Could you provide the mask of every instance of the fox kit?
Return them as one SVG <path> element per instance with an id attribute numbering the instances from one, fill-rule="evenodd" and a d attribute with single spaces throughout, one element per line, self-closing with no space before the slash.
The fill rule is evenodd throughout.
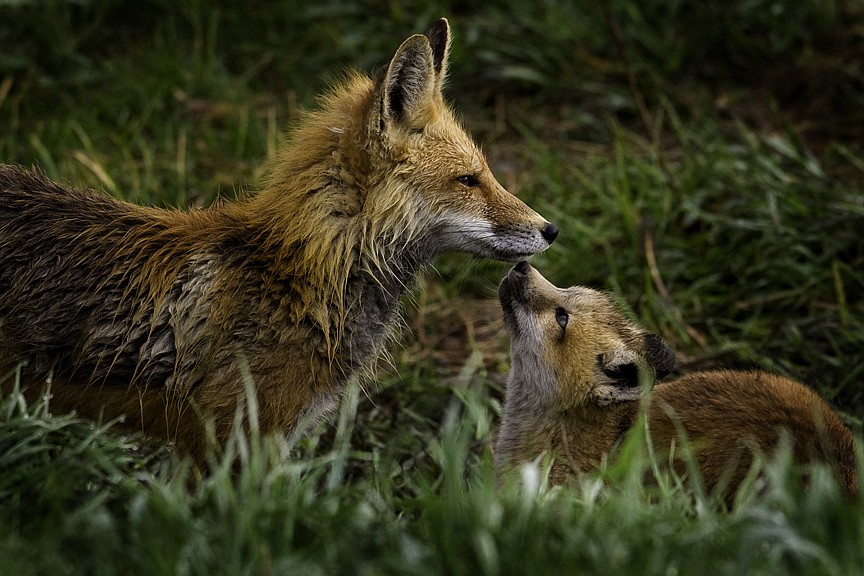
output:
<path id="1" fill-rule="evenodd" d="M 264 430 L 288 432 L 334 408 L 349 377 L 374 361 L 396 319 L 399 299 L 425 265 L 441 253 L 454 251 L 513 262 L 548 248 L 558 229 L 505 190 L 493 176 L 484 158 L 442 98 L 450 41 L 449 23 L 441 18 L 423 35 L 407 38 L 382 73 L 373 79 L 354 72 L 299 121 L 283 149 L 270 161 L 261 191 L 245 199 L 194 211 L 164 210 L 121 202 L 102 194 L 64 187 L 23 169 L 0 165 L 0 369 L 4 374 L 20 364 L 22 387 L 31 398 L 50 388 L 52 409 L 105 418 L 124 416 L 127 425 L 176 443 L 200 459 L 204 446 L 202 417 L 214 420 L 218 438 L 225 438 L 244 390 L 241 366 L 248 366 Z"/>
<path id="2" fill-rule="evenodd" d="M 650 383 L 674 369 L 674 355 L 660 338 L 623 317 L 605 294 L 584 287 L 556 288 L 525 262 L 518 263 L 500 283 L 499 296 L 511 342 L 512 365 L 495 456 L 499 478 L 516 464 L 531 461 L 548 450 L 554 457 L 549 482 L 559 483 L 596 467 L 637 419 L 643 397 L 640 375 Z M 722 487 L 729 502 L 749 469 L 754 450 L 769 456 L 775 451 L 784 432 L 789 434 L 794 456 L 799 463 L 817 460 L 834 464 L 840 483 L 849 494 L 857 492 L 858 481 L 852 435 L 826 403 L 800 383 L 764 372 L 719 371 L 694 373 L 656 385 L 646 399 L 649 436 L 662 459 L 680 441 L 682 430 L 690 443 L 706 490 Z M 685 470 L 678 460 L 678 470 Z"/>

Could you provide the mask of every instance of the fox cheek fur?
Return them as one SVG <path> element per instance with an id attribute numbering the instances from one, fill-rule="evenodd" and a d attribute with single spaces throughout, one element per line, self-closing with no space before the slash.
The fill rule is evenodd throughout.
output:
<path id="1" fill-rule="evenodd" d="M 508 260 L 517 260 L 545 249 L 557 237 L 558 227 L 546 221 L 500 185 L 491 172 L 482 153 L 467 134 L 444 101 L 441 90 L 446 78 L 450 38 L 443 26 L 433 26 L 426 34 L 431 43 L 418 35 L 405 40 L 375 90 L 375 102 L 368 124 L 372 141 L 380 143 L 378 150 L 389 174 L 383 175 L 386 187 L 401 188 L 400 196 L 415 195 L 417 202 L 412 224 L 425 221 L 429 257 L 448 251 L 468 252 L 477 256 Z"/>
<path id="2" fill-rule="evenodd" d="M 75 410 L 87 417 L 111 419 L 125 414 L 127 425 L 179 444 L 201 462 L 205 445 L 202 417 L 213 420 L 218 439 L 226 438 L 244 394 L 243 373 L 252 378 L 263 431 L 289 432 L 320 418 L 337 404 L 347 379 L 373 364 L 397 318 L 400 295 L 412 285 L 425 264 L 441 252 L 458 251 L 505 260 L 520 258 L 546 249 L 558 230 L 496 183 L 481 154 L 444 101 L 441 90 L 446 74 L 451 29 L 443 18 L 423 34 L 405 39 L 384 71 L 374 79 L 354 72 L 297 121 L 285 146 L 269 160 L 260 192 L 243 199 L 193 211 L 164 210 L 134 205 L 92 192 L 67 188 L 20 168 L 0 165 L 0 369 L 5 373 L 22 364 L 21 384 L 29 398 L 40 396 L 50 381 L 53 412 Z"/>

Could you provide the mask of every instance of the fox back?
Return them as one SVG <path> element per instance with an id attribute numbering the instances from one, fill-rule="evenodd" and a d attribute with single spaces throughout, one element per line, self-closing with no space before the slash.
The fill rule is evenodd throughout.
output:
<path id="1" fill-rule="evenodd" d="M 823 462 L 833 466 L 839 484 L 847 494 L 858 494 L 858 476 L 853 436 L 834 411 L 813 391 L 797 381 L 762 371 L 720 370 L 690 373 L 672 381 L 657 383 L 649 399 L 649 428 L 654 445 L 665 455 L 673 444 L 681 445 L 682 430 L 691 446 L 703 485 L 709 493 L 723 488 L 729 502 L 751 467 L 754 455 L 771 458 L 782 442 L 788 440 L 796 463 Z M 678 471 L 685 472 L 684 462 L 678 461 Z"/>
<path id="2" fill-rule="evenodd" d="M 661 463 L 675 455 L 674 464 L 679 473 L 687 472 L 680 451 L 683 440 L 690 444 L 704 487 L 710 492 L 721 490 L 729 503 L 751 467 L 754 455 L 773 456 L 785 435 L 790 439 L 793 456 L 798 463 L 818 461 L 832 464 L 840 484 L 848 494 L 858 493 L 858 478 L 852 433 L 821 398 L 802 384 L 783 377 L 758 371 L 745 372 L 731 371 L 697 372 L 650 387 L 674 368 L 674 355 L 661 339 L 625 317 L 604 293 L 578 286 L 560 290 L 525 263 L 518 264 L 500 284 L 499 294 L 511 342 L 511 369 L 496 452 L 496 464 L 500 476 L 519 462 L 528 462 L 549 451 L 555 458 L 549 480 L 558 484 L 598 466 L 632 428 L 642 408 L 646 409 L 649 436 Z"/>
<path id="3" fill-rule="evenodd" d="M 283 148 L 269 161 L 262 189 L 246 198 L 190 212 L 137 206 L 94 192 L 65 187 L 20 167 L 0 166 L 0 370 L 21 367 L 21 385 L 31 398 L 50 391 L 52 411 L 76 410 L 89 418 L 125 416 L 126 424 L 178 444 L 200 460 L 204 449 L 203 418 L 214 420 L 220 440 L 228 433 L 243 395 L 245 377 L 252 380 L 263 430 L 287 432 L 315 421 L 337 404 L 346 380 L 374 362 L 397 316 L 399 299 L 427 263 L 443 252 L 459 251 L 504 260 L 516 260 L 547 248 L 558 230 L 497 184 L 478 148 L 457 121 L 442 97 L 450 40 L 449 24 L 442 18 L 423 35 L 410 36 L 376 78 L 353 72 L 296 123 Z"/>

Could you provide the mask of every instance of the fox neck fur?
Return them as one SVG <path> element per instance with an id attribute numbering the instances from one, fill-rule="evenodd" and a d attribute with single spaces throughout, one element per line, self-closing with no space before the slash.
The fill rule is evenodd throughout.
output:
<path id="1" fill-rule="evenodd" d="M 123 386 L 121 405 L 146 401 L 156 390 L 180 417 L 192 392 L 205 385 L 214 389 L 197 403 L 208 404 L 237 372 L 237 354 L 251 367 L 259 388 L 270 381 L 264 374 L 305 365 L 303 385 L 274 386 L 273 394 L 263 394 L 274 406 L 261 414 L 282 417 L 273 427 L 289 430 L 308 406 L 317 414 L 331 409 L 346 378 L 377 356 L 397 315 L 398 300 L 435 252 L 415 220 L 409 194 L 397 195 L 376 206 L 369 199 L 368 152 L 362 149 L 350 156 L 345 138 L 360 138 L 349 124 L 357 106 L 372 98 L 372 83 L 358 75 L 320 110 L 308 114 L 293 136 L 308 145 L 288 147 L 272 161 L 264 189 L 245 200 L 196 211 L 162 210 L 118 202 L 103 195 L 63 188 L 39 175 L 3 166 L 0 176 L 7 197 L 0 207 L 0 222 L 22 224 L 14 235 L 6 223 L 0 243 L 3 291 L 10 305 L 32 300 L 32 283 L 18 281 L 44 263 L 32 260 L 32 254 L 50 255 L 58 265 L 41 267 L 42 281 L 70 289 L 44 293 L 34 308 L 2 306 L 3 369 L 11 369 L 16 362 L 26 361 L 25 375 L 52 381 L 55 407 L 65 408 L 77 394 L 68 394 L 61 381 L 82 379 L 98 385 L 110 409 L 113 387 Z M 224 406 L 207 406 L 207 413 L 226 421 L 233 418 L 237 398 L 224 397 Z M 98 410 L 75 403 L 74 408 L 95 418 Z M 89 323 L 83 335 L 71 333 L 83 320 Z M 41 309 L 66 311 L 36 318 Z M 138 395 L 124 391 L 130 383 L 140 391 Z M 167 430 L 169 439 L 184 435 L 176 430 Z M 73 349 L 62 346 L 61 341 L 79 342 Z M 142 409 L 143 429 L 150 427 Z"/>
<path id="2" fill-rule="evenodd" d="M 32 398 L 50 387 L 53 410 L 73 410 L 93 418 L 127 416 L 128 424 L 178 443 L 200 461 L 206 444 L 202 416 L 214 420 L 217 439 L 225 440 L 244 395 L 244 376 L 253 382 L 262 430 L 286 432 L 311 423 L 336 406 L 348 377 L 373 363 L 397 317 L 400 295 L 411 286 L 423 265 L 442 252 L 458 251 L 500 259 L 517 259 L 541 251 L 554 240 L 557 229 L 497 184 L 476 146 L 454 118 L 441 93 L 449 45 L 449 25 L 442 18 L 423 35 L 409 36 L 376 80 L 354 72 L 298 121 L 287 144 L 269 162 L 261 191 L 236 202 L 224 202 L 204 210 L 180 211 L 138 206 L 92 192 L 67 188 L 19 167 L 0 166 L 0 369 L 8 371 L 22 364 L 22 386 Z"/>

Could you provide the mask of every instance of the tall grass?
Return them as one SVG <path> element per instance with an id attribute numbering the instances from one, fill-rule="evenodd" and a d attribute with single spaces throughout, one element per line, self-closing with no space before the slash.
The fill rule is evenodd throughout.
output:
<path id="1" fill-rule="evenodd" d="M 0 446 L 7 448 L 27 436 L 30 446 L 76 456 L 83 465 L 66 482 L 87 488 L 74 499 L 29 513 L 8 511 L 10 502 L 33 501 L 33 489 L 56 502 L 56 486 L 32 474 L 3 479 L 1 491 L 5 519 L 15 518 L 0 540 L 0 574 L 129 574 L 389 573 L 446 574 L 555 573 L 576 569 L 585 574 L 751 573 L 852 574 L 864 563 L 864 509 L 843 499 L 828 470 L 816 469 L 806 492 L 801 489 L 788 456 L 766 467 L 767 486 L 752 484 L 739 494 L 737 508 L 725 513 L 711 497 L 699 496 L 666 472 L 654 473 L 638 433 L 622 449 L 629 456 L 568 488 L 546 488 L 540 467 L 526 466 L 519 482 L 496 486 L 487 449 L 472 456 L 471 443 L 476 413 L 460 402 L 451 403 L 438 433 L 426 437 L 437 474 L 420 476 L 407 469 L 397 473 L 411 493 L 396 494 L 392 466 L 382 462 L 361 478 L 349 479 L 343 474 L 351 464 L 350 451 L 337 450 L 318 457 L 289 460 L 278 456 L 285 448 L 283 439 L 269 438 L 256 442 L 243 437 L 239 426 L 227 450 L 245 451 L 244 466 L 235 469 L 230 458 L 216 462 L 211 475 L 193 482 L 183 467 L 106 484 L 102 471 L 129 466 L 130 443 L 111 435 L 98 435 L 99 450 L 84 450 L 93 441 L 68 427 L 51 438 L 40 431 L 58 425 L 37 406 L 27 410 L 15 394 L 4 400 L 8 426 L 0 427 Z M 337 434 L 352 434 L 350 410 L 344 410 Z"/>
<path id="2" fill-rule="evenodd" d="M 858 432 L 864 412 L 860 383 L 864 364 L 864 212 L 862 10 L 859 2 L 579 2 L 495 0 L 479 6 L 453 2 L 277 1 L 250 6 L 226 3 L 24 1 L 0 6 L 0 161 L 37 166 L 52 177 L 139 202 L 173 206 L 200 205 L 257 185 L 261 161 L 279 145 L 281 130 L 349 65 L 369 71 L 385 63 L 402 38 L 446 14 L 455 32 L 448 92 L 486 148 L 498 179 L 561 227 L 561 237 L 534 265 L 558 285 L 585 283 L 613 291 L 677 350 L 682 372 L 709 366 L 761 367 L 805 380 L 827 397 Z M 636 436 L 618 459 L 568 488 L 546 488 L 542 463 L 525 469 L 521 483 L 496 485 L 489 456 L 508 366 L 507 343 L 493 289 L 508 265 L 442 257 L 405 304 L 404 323 L 374 381 L 356 386 L 332 420 L 304 439 L 244 437 L 239 428 L 224 454 L 214 451 L 212 473 L 202 476 L 164 449 L 113 428 L 50 412 L 50 402 L 28 406 L 13 392 L 0 407 L 0 574 L 566 573 L 854 574 L 864 569 L 862 504 L 845 502 L 824 470 L 812 472 L 810 490 L 802 491 L 787 456 L 764 466 L 765 478 L 744 488 L 731 512 L 683 480 L 655 470 Z M 254 405 L 239 412 L 254 420 Z"/>

